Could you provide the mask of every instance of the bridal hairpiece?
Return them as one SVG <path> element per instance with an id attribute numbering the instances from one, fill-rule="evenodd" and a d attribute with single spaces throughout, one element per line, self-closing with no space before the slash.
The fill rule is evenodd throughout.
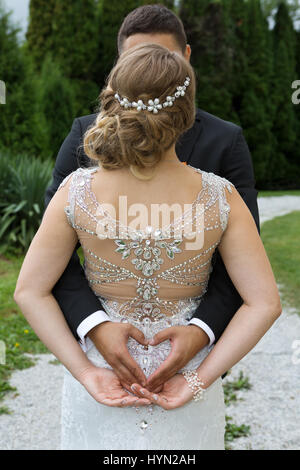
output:
<path id="1" fill-rule="evenodd" d="M 125 97 L 121 98 L 117 92 L 114 97 L 119 100 L 120 105 L 127 109 L 128 108 L 135 108 L 139 111 L 143 110 L 147 110 L 156 114 L 160 110 L 164 107 L 172 106 L 175 99 L 185 95 L 185 89 L 189 86 L 190 82 L 190 77 L 187 76 L 182 86 L 177 86 L 177 91 L 171 96 L 166 96 L 166 101 L 161 104 L 159 99 L 155 98 L 154 100 L 150 99 L 148 101 L 148 105 L 145 105 L 143 101 L 141 100 L 131 102 Z"/>

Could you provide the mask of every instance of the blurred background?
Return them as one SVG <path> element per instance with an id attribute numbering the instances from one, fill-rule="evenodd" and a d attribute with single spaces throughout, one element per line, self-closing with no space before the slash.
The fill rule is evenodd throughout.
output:
<path id="1" fill-rule="evenodd" d="M 196 103 L 199 108 L 242 126 L 253 160 L 262 226 L 261 235 L 281 290 L 284 305 L 299 312 L 300 297 L 300 103 L 300 40 L 300 0 L 164 0 L 160 1 L 122 0 L 0 0 L 0 80 L 6 84 L 6 103 L 0 105 L 0 339 L 6 342 L 6 364 L 0 366 L 0 414 L 9 416 L 10 408 L 1 400 L 8 396 L 8 392 L 18 393 L 9 380 L 13 371 L 25 369 L 34 364 L 34 354 L 47 352 L 18 310 L 12 298 L 17 276 L 26 251 L 41 221 L 44 208 L 44 192 L 50 180 L 58 150 L 70 130 L 74 118 L 95 112 L 100 91 L 117 57 L 117 34 L 124 17 L 133 9 L 143 4 L 161 3 L 174 10 L 182 19 L 192 51 L 191 62 L 196 71 L 197 83 Z M 251 384 L 243 373 L 225 386 L 227 403 L 235 402 L 237 390 L 250 390 Z M 230 423 L 228 419 L 227 442 L 248 435 L 248 423 L 238 425 Z M 291 349 L 292 339 L 300 339 L 300 324 L 296 315 L 290 337 L 286 338 L 285 347 Z M 287 421 L 286 437 L 293 426 Z M 286 445 L 300 447 L 300 441 Z"/>
<path id="2" fill-rule="evenodd" d="M 191 61 L 197 73 L 197 106 L 224 119 L 232 121 L 242 126 L 252 153 L 258 189 L 292 189 L 300 186 L 299 149 L 300 106 L 292 105 L 292 82 L 300 78 L 300 33 L 297 29 L 299 16 L 298 1 L 285 2 L 273 0 L 190 0 L 178 1 L 166 0 L 160 2 L 174 8 L 183 21 L 192 51 Z M 116 38 L 119 27 L 127 13 L 143 3 L 159 3 L 150 1 L 132 0 L 0 0 L 0 41 L 1 48 L 0 79 L 5 81 L 7 89 L 7 104 L 1 107 L 0 122 L 1 135 L 0 146 L 2 152 L 27 153 L 33 158 L 44 159 L 48 157 L 55 158 L 62 142 L 69 131 L 74 117 L 94 112 L 98 94 L 116 58 Z M 16 21 L 20 21 L 20 32 L 17 27 Z"/>

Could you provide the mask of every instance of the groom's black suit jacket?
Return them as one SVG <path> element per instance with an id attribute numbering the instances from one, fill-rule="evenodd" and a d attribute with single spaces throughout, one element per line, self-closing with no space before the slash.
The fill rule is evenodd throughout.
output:
<path id="1" fill-rule="evenodd" d="M 176 144 L 176 153 L 181 161 L 185 161 L 192 166 L 224 177 L 233 183 L 250 210 L 254 218 L 259 232 L 259 219 L 253 167 L 250 153 L 241 128 L 231 122 L 225 121 L 202 110 L 197 108 L 196 118 L 193 127 L 180 137 Z M 230 279 L 218 250 L 216 250 L 213 259 L 213 270 L 210 277 L 207 290 L 194 316 L 200 319 L 208 325 L 214 333 L 217 341 L 235 313 L 242 303 L 242 299 Z M 53 294 L 60 306 L 70 328 L 78 340 L 77 328 L 82 321 L 97 310 L 104 310 L 98 299 L 90 288 L 86 279 L 76 251 L 74 251 L 67 268 L 53 289 Z M 97 114 L 75 118 L 70 133 L 63 143 L 58 154 L 54 170 L 52 183 L 47 189 L 45 197 L 45 208 L 65 177 L 80 166 L 87 166 L 89 159 L 78 146 L 82 143 L 82 138 L 87 128 L 93 123 Z"/>

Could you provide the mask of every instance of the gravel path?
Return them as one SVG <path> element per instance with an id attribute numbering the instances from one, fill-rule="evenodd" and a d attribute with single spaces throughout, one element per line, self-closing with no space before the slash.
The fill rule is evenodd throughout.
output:
<path id="1" fill-rule="evenodd" d="M 285 309 L 282 315 L 259 343 L 239 364 L 234 367 L 226 380 L 231 380 L 239 375 L 240 370 L 249 377 L 252 389 L 238 392 L 238 401 L 227 408 L 227 413 L 236 424 L 249 424 L 251 428 L 251 435 L 234 441 L 231 445 L 232 449 L 300 450 L 300 362 L 297 366 L 292 360 L 293 350 L 292 346 L 295 341 L 300 339 L 300 317 L 295 310 Z M 15 450 L 52 450 L 59 449 L 60 419 L 60 406 L 63 371 L 62 365 L 49 364 L 55 357 L 51 354 L 35 355 L 36 365 L 28 369 L 14 372 L 9 383 L 17 388 L 18 396 L 12 391 L 1 404 L 12 410 L 12 415 L 0 415 L 0 449 Z M 300 196 L 284 196 L 258 199 L 261 223 L 274 217 L 300 209 Z"/>
<path id="2" fill-rule="evenodd" d="M 54 450 L 59 449 L 60 431 L 60 405 L 63 376 L 63 367 L 60 365 L 53 365 L 48 362 L 56 358 L 51 354 L 41 354 L 28 357 L 34 357 L 37 362 L 35 366 L 27 369 L 15 371 L 11 377 L 10 384 L 17 388 L 18 396 L 14 397 L 16 392 L 11 392 L 1 404 L 7 406 L 13 413 L 10 415 L 0 415 L 0 449 L 11 450 Z"/>
<path id="3" fill-rule="evenodd" d="M 300 211 L 300 196 L 284 196 L 278 197 L 266 197 L 258 198 L 258 203 L 260 218 L 260 224 L 275 217 L 284 215 L 291 212 L 296 210 Z"/>
<path id="4" fill-rule="evenodd" d="M 291 309 L 285 309 L 277 321 L 252 351 L 232 369 L 231 374 L 225 380 L 232 380 L 238 377 L 241 370 L 253 387 L 249 390 L 241 390 L 236 394 L 241 401 L 234 402 L 227 407 L 226 413 L 233 418 L 232 422 L 238 425 L 245 424 L 250 425 L 251 434 L 246 437 L 239 438 L 230 443 L 230 447 L 235 450 L 300 450 L 300 362 L 297 366 L 292 360 L 295 350 L 291 347 L 297 339 L 300 346 L 300 318 L 296 311 Z"/>

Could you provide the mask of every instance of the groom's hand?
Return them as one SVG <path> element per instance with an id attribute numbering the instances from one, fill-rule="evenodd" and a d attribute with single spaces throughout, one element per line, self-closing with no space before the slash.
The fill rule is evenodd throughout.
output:
<path id="1" fill-rule="evenodd" d="M 178 372 L 182 368 L 204 347 L 209 343 L 209 337 L 201 328 L 195 325 L 189 325 L 185 326 L 176 326 L 165 329 L 161 331 L 154 336 L 153 341 L 148 343 L 154 346 L 166 340 L 170 340 L 171 344 L 171 351 L 166 359 L 154 373 L 149 376 L 146 384 L 146 388 L 151 391 L 155 391 Z"/>
<path id="2" fill-rule="evenodd" d="M 141 344 L 147 346 L 148 342 L 141 331 L 129 323 L 121 323 L 108 321 L 100 324 L 93 328 L 88 334 L 89 337 L 93 342 L 98 350 L 104 358 L 111 366 L 118 377 L 121 383 L 127 390 L 131 390 L 131 385 L 136 382 L 145 386 L 146 382 L 146 377 L 141 369 L 128 351 L 127 344 L 129 337 L 133 338 Z"/>

